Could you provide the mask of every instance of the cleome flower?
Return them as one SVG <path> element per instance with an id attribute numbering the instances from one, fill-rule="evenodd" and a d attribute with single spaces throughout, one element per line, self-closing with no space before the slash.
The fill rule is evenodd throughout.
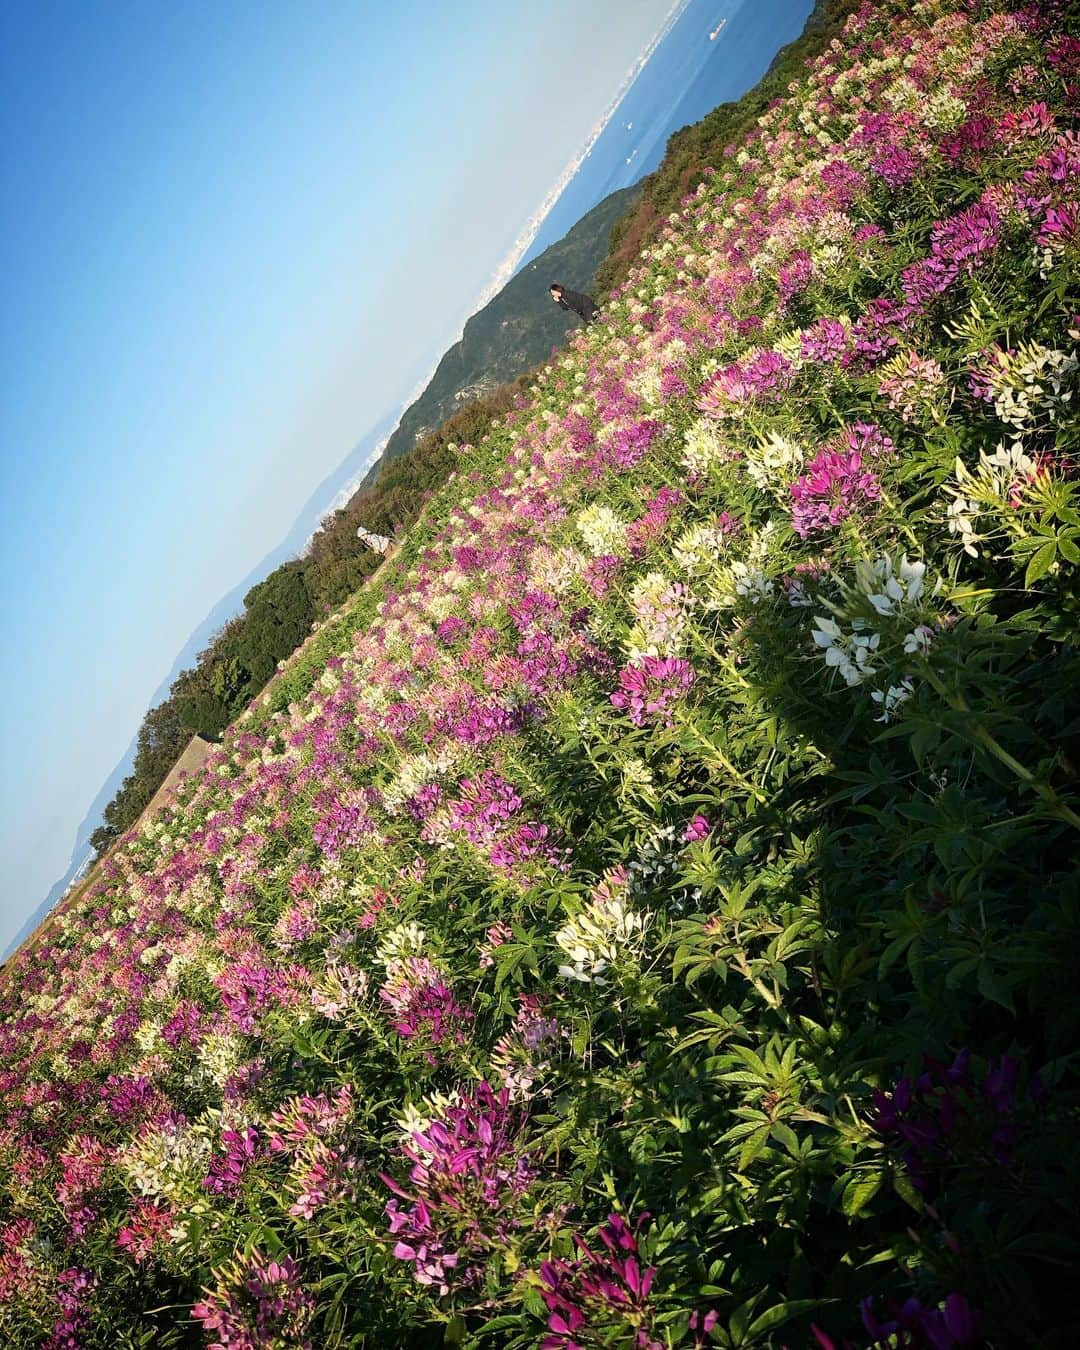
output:
<path id="1" fill-rule="evenodd" d="M 914 687 L 911 679 L 904 679 L 897 685 L 891 686 L 885 691 L 871 691 L 871 699 L 880 706 L 880 713 L 874 720 L 885 723 L 890 721 L 898 708 L 911 697 Z"/>
<path id="2" fill-rule="evenodd" d="M 117 1161 L 121 1171 L 141 1195 L 171 1201 L 182 1201 L 200 1193 L 212 1149 L 209 1133 L 204 1127 L 190 1126 L 183 1115 L 175 1114 L 153 1125 L 148 1124 L 132 1142 L 119 1154 Z"/>
<path id="3" fill-rule="evenodd" d="M 905 658 L 928 656 L 936 636 L 927 602 L 941 590 L 940 578 L 927 591 L 925 563 L 903 556 L 882 555 L 873 562 L 863 561 L 856 564 L 853 581 L 842 586 L 843 602 L 833 606 L 835 617 L 815 616 L 811 638 L 817 648 L 823 652 L 827 669 L 836 669 L 849 687 L 861 685 L 885 668 L 911 664 Z M 888 722 L 913 693 L 914 685 L 905 670 L 883 690 L 872 692 L 871 698 L 879 707 L 878 721 Z"/>
<path id="4" fill-rule="evenodd" d="M 879 499 L 881 492 L 876 474 L 864 466 L 864 455 L 857 450 L 843 451 L 824 450 L 806 465 L 806 473 L 791 484 L 792 524 L 795 531 L 802 538 L 838 525 L 854 512 Z"/>
<path id="5" fill-rule="evenodd" d="M 860 620 L 853 621 L 851 631 L 845 632 L 834 620 L 816 615 L 812 639 L 817 646 L 824 651 L 826 667 L 838 671 L 849 687 L 858 686 L 876 674 L 877 668 L 874 664 L 874 657 L 880 645 L 880 633 L 866 631 L 866 624 Z"/>
<path id="6" fill-rule="evenodd" d="M 805 460 L 805 451 L 798 443 L 771 431 L 760 443 L 752 444 L 747 450 L 746 471 L 757 488 L 781 490 L 788 487 L 797 475 Z"/>
<path id="7" fill-rule="evenodd" d="M 301 1270 L 297 1262 L 286 1253 L 270 1259 L 253 1249 L 247 1257 L 215 1272 L 215 1283 L 192 1308 L 192 1317 L 202 1323 L 203 1332 L 214 1337 L 212 1344 L 223 1350 L 254 1350 L 255 1346 L 288 1345 L 299 1350 L 310 1350 L 313 1341 L 306 1334 L 314 1317 L 316 1302 L 314 1295 L 304 1288 Z"/>
<path id="8" fill-rule="evenodd" d="M 685 434 L 682 452 L 682 463 L 693 474 L 706 475 L 716 466 L 730 461 L 736 457 L 735 453 L 726 446 L 715 423 L 701 418 L 693 424 Z"/>
<path id="9" fill-rule="evenodd" d="M 649 916 L 630 910 L 623 898 L 594 894 L 594 898 L 584 910 L 570 919 L 555 935 L 556 943 L 569 959 L 569 963 L 558 966 L 559 973 L 563 978 L 582 983 L 607 984 L 604 972 L 620 961 L 638 962 L 645 933 L 651 921 Z"/>
<path id="10" fill-rule="evenodd" d="M 944 398 L 947 386 L 943 370 L 935 359 L 920 357 L 916 352 L 907 352 L 894 357 L 880 369 L 879 392 L 888 399 L 889 408 L 898 413 L 904 422 L 913 423 L 926 419 L 941 421 L 944 409 Z"/>
<path id="11" fill-rule="evenodd" d="M 902 609 L 917 605 L 925 589 L 925 564 L 918 560 L 909 561 L 905 553 L 896 563 L 886 554 L 873 563 L 857 562 L 855 568 L 855 588 L 865 596 L 877 614 L 888 617 L 895 615 Z"/>
<path id="12" fill-rule="evenodd" d="M 419 1129 L 414 1130 L 400 1151 L 411 1165 L 407 1181 L 400 1183 L 387 1173 L 379 1174 L 394 1196 L 386 1206 L 395 1259 L 412 1264 L 416 1282 L 445 1297 L 453 1287 L 474 1287 L 481 1282 L 491 1254 L 507 1246 L 513 1232 L 522 1225 L 516 1209 L 537 1176 L 534 1156 L 528 1149 L 526 1136 L 527 1118 L 512 1103 L 507 1089 L 496 1092 L 483 1080 L 474 1088 L 459 1093 Z"/>
<path id="13" fill-rule="evenodd" d="M 590 554 L 594 557 L 623 554 L 626 550 L 626 526 L 610 508 L 597 502 L 581 510 L 576 519 L 577 530 Z"/>
<path id="14" fill-rule="evenodd" d="M 726 549 L 729 540 L 739 534 L 741 527 L 739 521 L 726 512 L 722 512 L 715 520 L 694 525 L 682 533 L 672 548 L 672 557 L 682 571 L 691 574 L 707 571 L 718 561 Z"/>
<path id="15" fill-rule="evenodd" d="M 696 681 L 696 672 L 688 662 L 680 658 L 662 658 L 646 654 L 640 661 L 627 665 L 619 674 L 620 688 L 610 695 L 611 706 L 627 711 L 633 725 L 641 727 L 650 722 L 659 720 L 666 726 L 673 725 L 673 709 Z"/>
<path id="16" fill-rule="evenodd" d="M 628 639 L 628 653 L 634 661 L 644 657 L 677 656 L 683 647 L 692 599 L 686 587 L 681 583 L 672 581 L 661 572 L 654 571 L 639 579 L 631 590 L 629 602 L 635 622 Z"/>
<path id="17" fill-rule="evenodd" d="M 989 395 L 999 418 L 1018 433 L 1031 429 L 1041 421 L 1056 422 L 1071 402 L 1080 361 L 1077 353 L 1049 347 L 1037 342 L 1025 342 L 1016 351 L 993 350 L 984 373 Z"/>
<path id="18" fill-rule="evenodd" d="M 548 1334 L 540 1343 L 543 1350 L 576 1350 L 588 1336 L 588 1344 L 616 1344 L 609 1336 L 616 1327 L 621 1334 L 617 1343 L 636 1346 L 641 1350 L 661 1350 L 664 1342 L 652 1334 L 654 1312 L 648 1301 L 657 1268 L 641 1266 L 637 1233 L 650 1216 L 644 1212 L 632 1228 L 620 1214 L 612 1213 L 597 1234 L 603 1249 L 595 1251 L 575 1232 L 574 1241 L 580 1257 L 576 1260 L 557 1258 L 543 1262 L 539 1270 L 541 1295 L 548 1310 Z"/>
<path id="19" fill-rule="evenodd" d="M 776 592 L 775 582 L 759 568 L 748 562 L 736 560 L 721 572 L 715 583 L 716 599 L 715 604 L 726 607 L 734 607 L 745 601 L 755 607 L 773 598 Z"/>

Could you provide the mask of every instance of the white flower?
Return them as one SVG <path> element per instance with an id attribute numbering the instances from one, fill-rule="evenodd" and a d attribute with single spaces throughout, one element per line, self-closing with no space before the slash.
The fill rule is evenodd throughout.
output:
<path id="1" fill-rule="evenodd" d="M 786 488 L 797 476 L 805 460 L 805 451 L 798 444 L 775 433 L 770 433 L 762 444 L 749 447 L 745 460 L 747 473 L 758 488 Z"/>
<path id="2" fill-rule="evenodd" d="M 978 552 L 975 545 L 981 536 L 977 533 L 978 511 L 976 503 L 961 496 L 956 496 L 948 506 L 948 529 L 951 534 L 959 534 L 964 551 L 972 557 L 978 557 Z"/>
<path id="3" fill-rule="evenodd" d="M 864 595 L 878 614 L 887 617 L 895 615 L 902 607 L 915 605 L 921 598 L 925 588 L 925 564 L 918 560 L 909 560 L 905 553 L 896 565 L 888 555 L 881 556 L 873 563 L 861 562 L 856 564 L 856 589 Z"/>
<path id="4" fill-rule="evenodd" d="M 375 953 L 376 959 L 388 969 L 407 956 L 419 954 L 423 949 L 426 938 L 426 931 L 413 922 L 397 925 L 384 936 Z"/>
<path id="5" fill-rule="evenodd" d="M 898 685 L 889 687 L 887 691 L 872 691 L 871 699 L 880 705 L 881 713 L 874 721 L 888 723 L 899 707 L 910 698 L 913 692 L 913 686 L 911 680 L 905 679 Z"/>
<path id="6" fill-rule="evenodd" d="M 576 523 L 578 531 L 590 553 L 595 557 L 625 552 L 626 527 L 611 509 L 601 504 L 593 504 L 579 512 Z"/>
<path id="7" fill-rule="evenodd" d="M 850 687 L 855 687 L 877 672 L 872 662 L 880 644 L 880 633 L 862 631 L 866 626 L 859 620 L 853 621 L 851 633 L 845 633 L 837 623 L 823 616 L 816 616 L 814 621 L 817 627 L 811 635 L 815 644 L 824 651 L 826 667 L 838 671 Z"/>
<path id="8" fill-rule="evenodd" d="M 621 899 L 595 898 L 583 912 L 572 917 L 556 934 L 555 941 L 569 959 L 570 964 L 559 965 L 558 971 L 563 978 L 585 983 L 607 984 L 603 974 L 618 959 L 637 959 L 650 918 L 629 909 Z"/>
<path id="9" fill-rule="evenodd" d="M 724 573 L 718 586 L 722 603 L 734 605 L 744 598 L 755 606 L 774 597 L 776 584 L 761 571 L 752 568 L 742 561 L 735 561 Z"/>
<path id="10" fill-rule="evenodd" d="M 989 379 L 996 412 L 1001 420 L 1020 431 L 1037 421 L 1043 413 L 1053 423 L 1072 398 L 1071 385 L 1080 366 L 1080 357 L 1075 353 L 1049 348 L 1036 342 L 1027 342 L 1014 353 L 998 352 Z"/>
<path id="11" fill-rule="evenodd" d="M 905 653 L 910 655 L 917 653 L 925 656 L 929 651 L 934 639 L 934 630 L 926 625 L 919 625 L 905 637 L 903 647 Z"/>
<path id="12" fill-rule="evenodd" d="M 706 569 L 718 560 L 724 548 L 725 543 L 723 533 L 713 525 L 706 523 L 699 523 L 683 532 L 672 548 L 672 556 L 682 570 L 689 573 Z"/>
<path id="13" fill-rule="evenodd" d="M 705 474 L 715 465 L 729 460 L 731 455 L 722 442 L 715 424 L 702 419 L 692 425 L 685 435 L 683 444 L 682 463 L 692 473 Z"/>

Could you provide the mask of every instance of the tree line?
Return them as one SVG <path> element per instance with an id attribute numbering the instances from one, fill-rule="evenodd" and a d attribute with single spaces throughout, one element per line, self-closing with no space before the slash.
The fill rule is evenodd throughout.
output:
<path id="1" fill-rule="evenodd" d="M 356 536 L 359 528 L 393 539 L 417 519 L 428 497 L 452 472 L 456 457 L 452 446 L 479 442 L 494 420 L 507 412 L 531 375 L 525 374 L 466 405 L 437 428 L 422 436 L 411 451 L 383 463 L 373 485 L 360 488 L 345 506 L 325 518 L 302 557 L 283 563 L 245 595 L 243 612 L 226 624 L 197 657 L 194 665 L 178 674 L 165 700 L 147 712 L 139 731 L 133 768 L 103 812 L 103 824 L 91 835 L 91 845 L 99 855 L 138 820 L 194 733 L 214 741 L 263 689 L 278 667 L 307 637 L 313 625 L 347 599 L 377 568 L 383 559 Z"/>

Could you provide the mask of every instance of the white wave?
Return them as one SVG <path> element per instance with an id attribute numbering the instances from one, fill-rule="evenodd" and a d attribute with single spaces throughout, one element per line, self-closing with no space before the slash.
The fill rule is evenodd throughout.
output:
<path id="1" fill-rule="evenodd" d="M 506 256 L 499 265 L 477 304 L 477 310 L 488 302 L 512 276 L 518 264 L 536 237 L 542 225 L 612 119 L 635 81 L 692 0 L 676 0 L 659 29 L 650 40 L 644 51 L 627 74 L 599 120 L 590 131 L 583 147 L 566 166 L 526 224 Z"/>

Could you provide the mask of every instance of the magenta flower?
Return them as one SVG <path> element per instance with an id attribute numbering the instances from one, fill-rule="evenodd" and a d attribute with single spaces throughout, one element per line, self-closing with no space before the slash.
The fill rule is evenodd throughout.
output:
<path id="1" fill-rule="evenodd" d="M 486 770 L 473 779 L 462 779 L 460 784 L 461 798 L 451 804 L 451 818 L 455 828 L 460 830 L 473 844 L 482 845 L 491 843 L 523 806 L 523 799 L 517 789 L 493 770 Z"/>
<path id="2" fill-rule="evenodd" d="M 459 1093 L 438 1119 L 415 1131 L 401 1151 L 412 1164 L 408 1177 L 410 1191 L 386 1174 L 380 1175 L 395 1197 L 386 1204 L 395 1258 L 412 1263 L 417 1283 L 434 1287 L 443 1297 L 455 1286 L 474 1286 L 481 1280 L 486 1259 L 506 1244 L 512 1232 L 521 1225 L 516 1203 L 529 1189 L 538 1172 L 526 1143 L 526 1117 L 512 1105 L 508 1089 L 495 1093 L 485 1081 L 473 1089 Z"/>
<path id="3" fill-rule="evenodd" d="M 697 813 L 686 826 L 682 836 L 683 841 L 689 843 L 697 842 L 707 837 L 711 830 L 709 823 L 705 816 Z"/>
<path id="4" fill-rule="evenodd" d="M 548 1326 L 551 1333 L 541 1343 L 543 1350 L 574 1350 L 580 1331 L 605 1332 L 614 1325 L 635 1330 L 634 1345 L 646 1350 L 658 1349 L 664 1343 L 651 1337 L 651 1312 L 648 1301 L 656 1271 L 654 1267 L 641 1268 L 636 1233 L 619 1214 L 611 1214 L 597 1234 L 606 1251 L 595 1254 L 577 1233 L 573 1237 L 582 1259 L 571 1261 L 561 1258 L 545 1261 L 540 1265 L 541 1295 L 549 1311 Z M 636 1230 L 649 1216 L 644 1213 L 635 1226 Z"/>
<path id="5" fill-rule="evenodd" d="M 252 1127 L 247 1127 L 240 1131 L 226 1129 L 222 1131 L 221 1140 L 224 1150 L 211 1158 L 208 1172 L 202 1183 L 205 1189 L 219 1195 L 235 1196 L 239 1191 L 247 1166 L 259 1156 L 260 1144 L 258 1132 Z"/>
<path id="6" fill-rule="evenodd" d="M 794 531 L 802 537 L 838 524 L 863 505 L 877 500 L 880 496 L 880 487 L 875 474 L 863 468 L 863 455 L 857 451 L 843 452 L 823 451 L 807 464 L 807 472 L 790 485 Z"/>
<path id="7" fill-rule="evenodd" d="M 422 1038 L 427 1043 L 436 1047 L 446 1042 L 464 1044 L 467 1029 L 475 1015 L 471 1008 L 456 998 L 439 970 L 427 958 L 414 956 L 394 961 L 380 997 L 391 1009 L 393 1029 L 404 1039 Z"/>
<path id="8" fill-rule="evenodd" d="M 991 202 L 980 201 L 934 226 L 932 232 L 932 256 L 965 272 L 973 272 L 999 246 L 1001 235 L 1001 221 L 997 210 Z"/>
<path id="9" fill-rule="evenodd" d="M 205 1296 L 192 1307 L 192 1318 L 201 1322 L 204 1332 L 216 1335 L 209 1343 L 209 1350 L 254 1350 L 274 1344 L 287 1344 L 299 1350 L 312 1350 L 312 1343 L 306 1334 L 314 1315 L 315 1297 L 304 1289 L 300 1268 L 292 1256 L 284 1255 L 275 1260 L 268 1260 L 253 1250 L 238 1284 L 219 1274 L 215 1289 L 205 1291 Z"/>
<path id="10" fill-rule="evenodd" d="M 734 362 L 723 368 L 710 378 L 699 393 L 697 407 L 708 416 L 720 419 L 731 415 L 742 406 L 758 400 L 772 399 L 786 391 L 793 382 L 794 370 L 789 360 L 780 353 L 769 349 L 758 348 L 742 361 Z"/>
<path id="11" fill-rule="evenodd" d="M 644 656 L 639 663 L 628 664 L 619 674 L 620 689 L 610 695 L 610 704 L 621 710 L 627 710 L 633 725 L 641 727 L 648 721 L 660 722 L 668 727 L 674 723 L 673 710 L 695 683 L 696 673 L 691 664 L 680 658 L 664 658 Z"/>
<path id="12" fill-rule="evenodd" d="M 143 1199 L 135 1203 L 117 1234 L 117 1246 L 128 1253 L 137 1264 L 142 1264 L 151 1258 L 158 1246 L 164 1244 L 175 1221 L 172 1211 L 167 1207 L 152 1201 Z"/>
<path id="13" fill-rule="evenodd" d="M 837 320 L 825 317 L 819 319 L 800 335 L 800 353 L 805 362 L 816 364 L 836 364 L 847 354 L 851 343 L 851 332 L 849 327 Z"/>

